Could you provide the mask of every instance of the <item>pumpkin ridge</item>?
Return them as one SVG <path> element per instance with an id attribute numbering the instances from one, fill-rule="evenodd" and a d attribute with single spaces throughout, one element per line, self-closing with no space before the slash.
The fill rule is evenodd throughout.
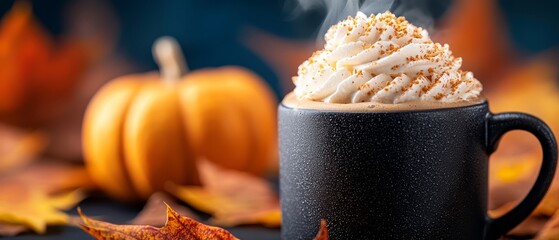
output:
<path id="1" fill-rule="evenodd" d="M 180 130 L 183 134 L 184 142 L 186 143 L 184 147 L 188 147 L 190 152 L 193 153 L 192 159 L 184 160 L 185 161 L 191 161 L 193 166 L 189 166 L 194 170 L 189 171 L 190 177 L 183 178 L 184 182 L 174 183 L 177 184 L 201 185 L 201 183 L 197 169 L 198 169 L 197 162 L 199 157 L 196 155 L 192 146 L 191 139 L 187 136 L 189 136 L 188 127 L 184 124 L 186 121 L 182 108 L 186 107 L 182 105 L 181 97 L 178 88 L 175 95 L 177 103 L 178 109 L 177 109 L 179 120 L 180 126 Z"/>
<path id="2" fill-rule="evenodd" d="M 99 92 L 92 100 L 88 107 L 84 118 L 83 129 L 83 147 L 85 160 L 88 172 L 96 183 L 110 195 L 122 200 L 129 201 L 138 198 L 132 187 L 132 183 L 130 180 L 130 175 L 126 168 L 124 154 L 122 146 L 122 130 L 124 126 L 124 117 L 127 113 L 133 98 L 132 96 L 136 95 L 139 85 L 132 81 L 124 79 L 118 79 L 101 87 Z M 117 123 L 112 119 L 121 120 Z M 124 104 L 121 104 L 123 101 L 128 101 Z"/>
<path id="3" fill-rule="evenodd" d="M 187 175 L 194 169 L 192 151 L 186 147 L 187 140 L 184 132 L 181 132 L 182 124 L 179 114 L 180 104 L 177 97 L 178 91 L 174 86 L 160 83 L 159 81 L 150 81 L 143 86 L 130 109 L 129 113 L 126 118 L 126 124 L 124 132 L 126 163 L 131 173 L 131 179 L 134 187 L 142 198 L 146 198 L 155 191 L 164 190 L 164 184 L 168 181 L 174 181 L 179 184 L 186 184 L 191 177 Z"/>
<path id="4" fill-rule="evenodd" d="M 118 131 L 120 132 L 118 141 L 119 143 L 119 162 L 122 167 L 123 165 L 123 174 L 125 177 L 125 184 L 129 190 L 133 193 L 136 198 L 138 195 L 133 185 L 131 178 L 131 173 L 130 173 L 126 163 L 126 156 L 124 148 L 124 131 L 125 127 L 126 117 L 127 116 L 131 106 L 137 95 L 139 91 L 140 86 L 136 85 L 133 93 L 130 97 L 122 115 L 121 120 L 120 126 Z"/>
<path id="5" fill-rule="evenodd" d="M 258 102 L 259 109 L 258 107 L 253 105 L 248 105 L 251 100 L 242 97 L 240 98 L 242 106 L 250 106 L 243 108 L 243 113 L 245 116 L 250 127 L 251 141 L 252 149 L 253 149 L 249 163 L 251 163 L 244 169 L 249 169 L 250 172 L 257 173 L 260 175 L 270 168 L 270 165 L 273 160 L 271 155 L 269 154 L 272 150 L 269 143 L 265 142 L 271 140 L 270 135 L 273 135 L 267 127 L 273 127 L 271 126 L 266 126 L 268 122 L 275 124 L 275 119 L 267 119 L 268 112 L 261 112 L 271 109 L 275 109 L 275 99 L 273 99 L 271 92 L 263 82 L 255 81 L 259 77 L 249 72 L 240 70 L 236 70 L 238 75 L 242 76 L 246 76 L 243 80 L 242 84 L 240 82 L 236 83 L 245 88 L 245 91 L 251 92 L 251 96 L 260 95 L 257 97 L 267 100 Z M 251 115 L 257 115 L 259 118 L 252 118 Z M 246 86 L 248 85 L 252 86 L 249 88 Z"/>

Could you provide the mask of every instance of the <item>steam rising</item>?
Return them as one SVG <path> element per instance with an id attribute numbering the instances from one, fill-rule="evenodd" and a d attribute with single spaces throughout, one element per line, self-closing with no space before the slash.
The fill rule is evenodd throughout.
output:
<path id="1" fill-rule="evenodd" d="M 381 13 L 388 10 L 399 16 L 404 16 L 409 22 L 428 30 L 432 30 L 433 22 L 433 18 L 428 11 L 426 1 L 408 0 L 324 0 L 290 0 L 292 5 L 287 7 L 295 15 L 302 14 L 310 10 L 317 9 L 324 12 L 326 15 L 317 33 L 317 41 L 323 44 L 323 37 L 329 27 L 350 16 L 355 16 L 359 10 L 367 15 Z"/>

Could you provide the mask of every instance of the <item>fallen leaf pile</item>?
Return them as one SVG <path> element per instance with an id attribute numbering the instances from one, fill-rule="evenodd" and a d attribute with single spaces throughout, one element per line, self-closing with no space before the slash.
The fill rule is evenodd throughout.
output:
<path id="1" fill-rule="evenodd" d="M 166 225 L 160 228 L 146 225 L 118 225 L 92 219 L 84 215 L 78 207 L 79 214 L 84 222 L 81 226 L 85 231 L 99 240 L 108 239 L 116 240 L 135 239 L 153 239 L 193 240 L 203 239 L 214 240 L 233 240 L 238 239 L 229 232 L 221 228 L 209 226 L 201 223 L 195 220 L 181 215 L 166 204 L 167 218 Z M 314 240 L 328 240 L 328 233 L 326 221 L 322 220 L 320 224 L 320 229 Z"/>
<path id="2" fill-rule="evenodd" d="M 36 129 L 54 118 L 63 110 L 66 102 L 89 61 L 86 47 L 81 42 L 68 38 L 56 38 L 43 28 L 33 14 L 30 1 L 15 1 L 12 8 L 1 17 L 0 25 L 0 89 L 0 166 L 0 236 L 11 236 L 30 230 L 40 234 L 45 233 L 48 225 L 66 224 L 70 218 L 62 211 L 73 207 L 84 198 L 84 193 L 75 189 L 92 186 L 82 166 L 42 159 L 40 156 L 48 145 L 49 137 L 41 130 L 26 131 L 13 128 L 13 125 L 27 129 Z"/>
<path id="3" fill-rule="evenodd" d="M 36 162 L 20 170 L 14 171 L 0 175 L 0 188 L 3 192 L 0 196 L 0 236 L 6 236 L 15 235 L 24 231 L 31 230 L 39 234 L 45 233 L 47 225 L 60 225 L 68 223 L 69 219 L 68 215 L 62 211 L 72 208 L 84 198 L 84 194 L 80 191 L 75 189 L 82 188 L 92 188 L 92 185 L 83 167 L 79 166 L 69 165 L 65 163 L 41 162 Z"/>
<path id="4" fill-rule="evenodd" d="M 80 191 L 75 191 L 77 188 L 91 186 L 83 167 L 45 161 L 37 161 L 39 155 L 45 147 L 47 140 L 46 136 L 40 132 L 27 132 L 0 125 L 0 188 L 2 192 L 0 196 L 0 236 L 12 236 L 30 230 L 40 234 L 46 232 L 46 225 L 60 225 L 68 222 L 68 216 L 61 211 L 73 207 L 84 197 Z"/>
<path id="5" fill-rule="evenodd" d="M 232 226 L 244 224 L 260 224 L 269 227 L 279 227 L 281 223 L 281 218 L 278 195 L 264 179 L 239 171 L 225 169 L 218 166 L 207 161 L 201 161 L 198 163 L 200 179 L 202 186 L 181 186 L 170 184 L 166 187 L 170 193 L 197 209 L 212 215 L 210 223 L 222 226 Z"/>

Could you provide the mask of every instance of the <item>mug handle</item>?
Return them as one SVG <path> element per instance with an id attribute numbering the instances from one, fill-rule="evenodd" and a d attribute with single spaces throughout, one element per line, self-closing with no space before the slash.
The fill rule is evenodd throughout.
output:
<path id="1" fill-rule="evenodd" d="M 485 230 L 485 239 L 496 239 L 510 230 L 527 218 L 540 202 L 550 186 L 556 169 L 558 152 L 556 140 L 550 128 L 544 122 L 537 118 L 527 114 L 511 112 L 507 113 L 496 114 L 488 113 L 486 116 L 486 133 L 487 153 L 490 154 L 496 150 L 499 140 L 506 132 L 513 130 L 524 130 L 529 132 L 537 138 L 542 146 L 543 158 L 542 164 L 536 182 L 527 195 L 519 204 L 507 213 L 500 217 L 496 218 L 487 217 L 487 222 Z"/>

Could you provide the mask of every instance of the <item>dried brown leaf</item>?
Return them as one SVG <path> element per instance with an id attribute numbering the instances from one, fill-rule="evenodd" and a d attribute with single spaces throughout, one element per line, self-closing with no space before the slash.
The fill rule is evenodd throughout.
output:
<path id="1" fill-rule="evenodd" d="M 34 128 L 42 126 L 55 118 L 56 114 L 72 95 L 71 93 L 74 89 L 81 75 L 85 70 L 89 62 L 86 44 L 74 40 L 56 41 L 52 35 L 43 28 L 37 19 L 33 16 L 32 7 L 29 1 L 15 1 L 11 10 L 4 14 L 0 23 L 0 63 L 2 67 L 0 74 L 0 121 L 13 125 L 29 128 Z"/>
<path id="2" fill-rule="evenodd" d="M 300 63 L 305 61 L 316 49 L 316 45 L 314 41 L 305 41 L 289 39 L 280 37 L 256 28 L 252 28 L 247 30 L 242 37 L 243 43 L 251 50 L 258 55 L 268 63 L 282 79 L 287 80 L 282 82 L 284 89 L 290 91 L 294 86 L 290 79 L 297 74 L 297 70 Z M 272 45 L 277 47 L 272 48 L 268 47 Z"/>
<path id="3" fill-rule="evenodd" d="M 87 173 L 84 166 L 80 164 L 70 163 L 61 161 L 47 160 L 42 160 L 17 171 L 13 171 L 2 175 L 0 175 L 0 184 L 4 185 L 9 184 L 17 184 L 22 185 L 39 190 L 49 194 L 61 192 L 68 190 L 74 190 L 78 188 L 85 189 L 95 189 L 96 187 Z"/>
<path id="4" fill-rule="evenodd" d="M 45 149 L 47 138 L 42 132 L 26 132 L 2 125 L 0 125 L 0 175 L 6 172 L 26 165 L 37 159 L 37 156 Z"/>
<path id="5" fill-rule="evenodd" d="M 188 217 L 192 219 L 196 220 L 200 219 L 198 215 L 186 207 L 176 202 L 172 197 L 165 193 L 158 192 L 153 194 L 150 197 L 142 210 L 134 219 L 130 221 L 130 224 L 137 225 L 149 225 L 159 227 L 164 226 L 167 220 L 166 212 L 167 210 L 165 204 L 166 204 L 182 216 Z"/>
<path id="6" fill-rule="evenodd" d="M 522 238 L 535 236 L 545 225 L 549 218 L 534 211 L 529 217 L 522 222 L 507 233 L 508 236 L 513 236 Z M 487 212 L 490 217 L 496 218 L 503 215 L 513 209 L 518 203 L 518 201 L 514 201 L 505 204 L 498 208 Z"/>
<path id="7" fill-rule="evenodd" d="M 535 239 L 538 240 L 552 240 L 559 239 L 559 213 L 556 213 L 545 225 L 537 235 Z"/>
<path id="8" fill-rule="evenodd" d="M 315 240 L 327 240 L 329 239 L 328 234 L 327 223 L 325 219 L 322 219 L 320 223 L 320 227 L 318 232 L 314 239 Z"/>
<path id="9" fill-rule="evenodd" d="M 14 224 L 0 223 L 0 236 L 5 236 L 9 237 L 11 236 L 15 236 L 28 230 L 25 226 Z"/>
<path id="10" fill-rule="evenodd" d="M 276 193 L 264 179 L 239 171 L 225 169 L 206 161 L 200 161 L 199 166 L 199 175 L 203 186 L 181 186 L 170 184 L 167 186 L 167 190 L 174 195 L 197 209 L 203 211 L 212 215 L 211 223 L 223 226 L 232 226 L 244 224 L 260 224 L 269 227 L 279 227 L 281 223 L 281 217 L 279 204 L 279 200 Z"/>
<path id="11" fill-rule="evenodd" d="M 164 226 L 160 228 L 144 225 L 117 225 L 105 222 L 94 220 L 85 216 L 78 207 L 78 211 L 82 218 L 84 223 L 81 227 L 91 235 L 99 239 L 111 239 L 115 240 L 122 239 L 165 239 L 200 240 L 204 239 L 227 240 L 233 240 L 238 239 L 226 230 L 219 228 L 205 225 L 187 217 L 181 216 L 167 205 L 167 222 Z"/>
<path id="12" fill-rule="evenodd" d="M 495 1 L 481 1 L 457 0 L 452 2 L 445 14 L 441 17 L 439 26 L 443 31 L 437 31 L 432 36 L 434 41 L 447 43 L 452 46 L 453 52 L 456 56 L 461 56 L 464 60 L 462 67 L 474 72 L 479 79 L 483 79 L 484 87 L 500 87 L 498 80 L 502 80 L 498 74 L 502 72 L 506 67 L 510 67 L 514 60 L 514 50 L 507 35 L 506 28 L 499 7 L 499 3 Z"/>

